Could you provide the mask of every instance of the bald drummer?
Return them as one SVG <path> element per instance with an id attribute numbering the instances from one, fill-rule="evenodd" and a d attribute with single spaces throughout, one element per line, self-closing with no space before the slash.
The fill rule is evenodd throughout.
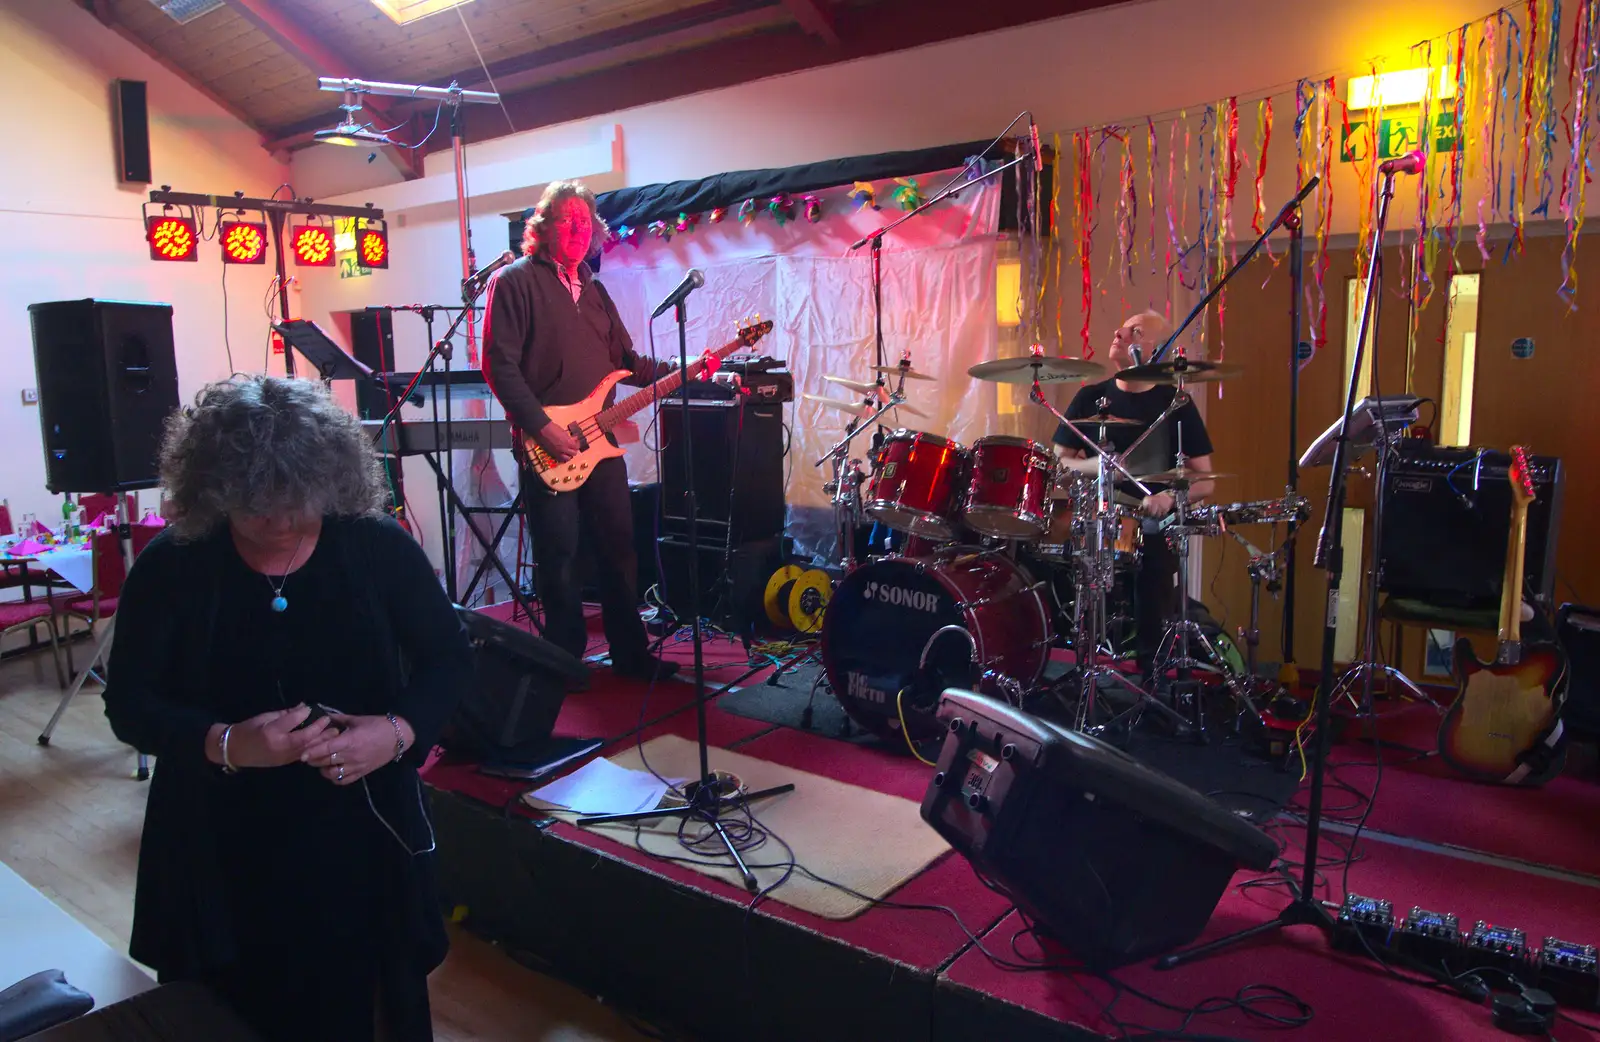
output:
<path id="1" fill-rule="evenodd" d="M 1139 669 L 1149 678 L 1164 623 L 1178 612 L 1178 557 L 1161 534 L 1156 522 L 1174 509 L 1175 499 L 1167 486 L 1146 482 L 1152 493 L 1143 497 L 1138 510 L 1145 516 L 1143 554 L 1135 585 L 1137 634 L 1135 644 Z M 1104 427 L 1114 451 L 1123 454 L 1171 405 L 1177 389 L 1170 385 L 1124 382 L 1114 378 L 1080 388 L 1064 414 L 1076 423 L 1103 414 L 1134 420 L 1136 424 Z M 1124 466 L 1136 476 L 1175 468 L 1180 439 L 1187 469 L 1211 473 L 1213 447 L 1203 420 L 1190 400 L 1146 439 L 1132 458 L 1123 459 Z M 1161 315 L 1148 311 L 1130 317 L 1113 335 L 1107 354 L 1111 368 L 1117 372 L 1150 361 L 1150 355 L 1166 336 L 1169 327 Z M 1073 431 L 1061 424 L 1054 435 L 1055 451 L 1060 459 L 1086 459 L 1092 454 Z M 1190 505 L 1198 504 L 1211 494 L 1215 483 L 1199 479 L 1190 488 Z M 1136 498 L 1140 495 L 1136 487 L 1122 481 L 1117 489 Z M 1100 429 L 1078 423 L 1087 435 L 1098 437 Z"/>

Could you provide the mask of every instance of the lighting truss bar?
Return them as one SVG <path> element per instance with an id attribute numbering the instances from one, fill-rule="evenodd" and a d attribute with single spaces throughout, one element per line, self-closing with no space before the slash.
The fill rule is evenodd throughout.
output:
<path id="1" fill-rule="evenodd" d="M 199 208 L 216 207 L 223 211 L 238 210 L 253 210 L 265 213 L 271 225 L 278 289 L 280 320 L 289 320 L 288 279 L 284 249 L 284 232 L 287 219 L 294 215 L 337 218 L 355 218 L 382 219 L 384 211 L 369 204 L 361 207 L 315 203 L 311 201 L 251 198 L 240 195 L 217 196 L 208 194 L 173 192 L 166 186 L 149 192 L 150 203 Z M 285 347 L 285 373 L 291 377 L 295 375 L 293 351 Z"/>
<path id="2" fill-rule="evenodd" d="M 448 103 L 499 104 L 500 98 L 497 93 L 481 91 L 464 90 L 457 87 L 433 87 L 330 77 L 319 77 L 319 89 L 325 91 L 435 100 Z"/>

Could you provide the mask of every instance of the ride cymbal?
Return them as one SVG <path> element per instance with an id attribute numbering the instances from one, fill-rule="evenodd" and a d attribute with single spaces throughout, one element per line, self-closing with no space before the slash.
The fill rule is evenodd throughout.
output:
<path id="1" fill-rule="evenodd" d="M 1180 380 L 1184 383 L 1214 382 L 1233 377 L 1243 372 L 1243 366 L 1236 364 L 1187 359 L 1181 356 L 1172 360 L 1138 366 L 1115 372 L 1115 379 L 1130 383 L 1142 383 L 1176 385 Z"/>
<path id="2" fill-rule="evenodd" d="M 861 411 L 864 407 L 861 402 L 853 402 L 807 393 L 801 395 L 802 399 L 813 402 L 842 411 L 855 413 Z"/>
<path id="3" fill-rule="evenodd" d="M 992 382 L 1018 384 L 1032 384 L 1036 378 L 1040 383 L 1061 382 L 1086 382 L 1103 378 L 1106 373 L 1106 368 L 1098 363 L 1082 359 L 1051 356 L 1026 356 L 1014 358 L 997 359 L 977 364 L 968 369 L 968 374 L 975 378 Z"/>

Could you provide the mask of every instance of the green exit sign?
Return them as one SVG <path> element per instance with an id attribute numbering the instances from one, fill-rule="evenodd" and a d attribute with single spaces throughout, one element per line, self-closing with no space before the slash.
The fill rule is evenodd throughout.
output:
<path id="1" fill-rule="evenodd" d="M 1421 147 L 1422 137 L 1419 110 L 1386 114 L 1377 122 L 1375 159 L 1381 160 L 1402 156 Z M 1349 163 L 1374 157 L 1374 132 L 1370 120 L 1352 120 L 1341 132 L 1341 162 Z M 1434 138 L 1429 154 L 1455 152 L 1459 145 L 1455 112 L 1441 112 L 1431 120 Z"/>

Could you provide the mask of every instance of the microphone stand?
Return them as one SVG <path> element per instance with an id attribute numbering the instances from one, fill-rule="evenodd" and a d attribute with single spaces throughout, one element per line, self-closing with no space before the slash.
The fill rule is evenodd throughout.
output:
<path id="1" fill-rule="evenodd" d="M 1290 326 L 1288 432 L 1289 448 L 1287 486 L 1290 497 L 1298 493 L 1299 464 L 1298 435 L 1298 398 L 1301 362 L 1299 357 L 1304 279 L 1303 225 L 1301 209 L 1296 201 L 1292 213 L 1286 214 L 1282 223 L 1290 233 L 1289 262 L 1291 296 L 1289 312 Z M 1280 682 L 1298 683 L 1294 644 L 1296 579 L 1298 566 L 1296 533 L 1301 523 L 1296 518 L 1288 522 L 1283 551 L 1284 595 L 1280 636 L 1281 643 Z"/>
<path id="2" fill-rule="evenodd" d="M 722 824 L 721 815 L 747 807 L 751 802 L 795 791 L 792 782 L 749 793 L 741 792 L 738 781 L 726 775 L 719 777 L 710 769 L 700 584 L 698 554 L 698 515 L 693 466 L 693 429 L 687 382 L 690 373 L 687 346 L 685 295 L 679 295 L 674 305 L 679 344 L 679 373 L 684 375 L 679 389 L 682 424 L 682 448 L 685 485 L 685 505 L 689 550 L 688 581 L 692 631 L 699 779 L 684 786 L 685 804 L 681 807 L 577 818 L 577 826 L 633 822 L 666 818 L 696 818 L 708 825 L 717 836 L 741 877 L 745 889 L 752 894 L 760 893 L 760 885 Z"/>
<path id="3" fill-rule="evenodd" d="M 1327 571 L 1327 604 L 1321 653 L 1321 671 L 1316 699 L 1306 840 L 1300 881 L 1288 880 L 1293 899 L 1275 918 L 1218 939 L 1165 956 L 1154 963 L 1157 969 L 1169 969 L 1216 953 L 1255 936 L 1299 925 L 1313 925 L 1330 935 L 1336 923 L 1316 895 L 1323 798 L 1330 734 L 1331 704 L 1334 692 L 1334 662 L 1338 608 L 1343 570 L 1342 513 L 1347 483 L 1348 438 L 1367 346 L 1369 323 L 1378 293 L 1378 280 L 1381 276 L 1381 253 L 1390 202 L 1394 193 L 1394 170 L 1384 172 L 1373 232 L 1371 254 L 1354 358 L 1348 381 L 1346 402 L 1335 446 L 1325 518 L 1314 563 Z"/>

